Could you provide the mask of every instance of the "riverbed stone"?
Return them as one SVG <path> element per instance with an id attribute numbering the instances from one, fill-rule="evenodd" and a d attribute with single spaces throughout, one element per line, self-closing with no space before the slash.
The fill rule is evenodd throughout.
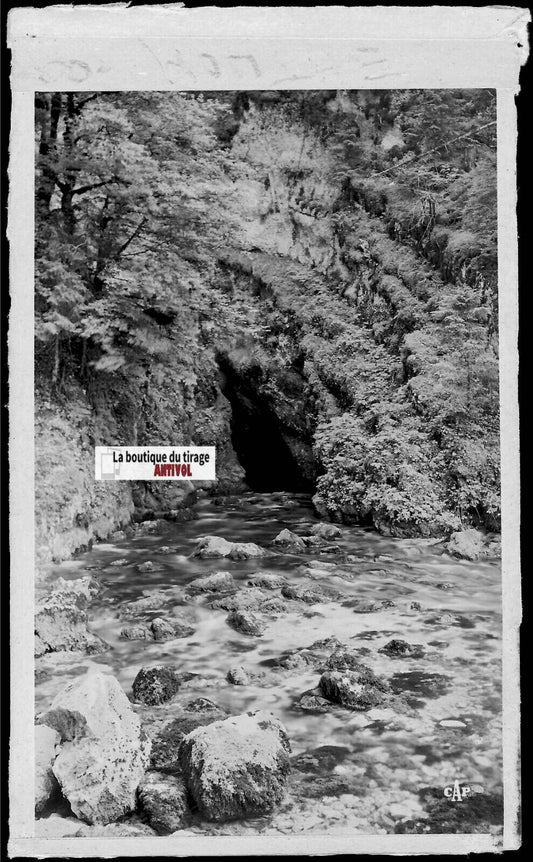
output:
<path id="1" fill-rule="evenodd" d="M 169 600 L 167 595 L 161 591 L 157 591 L 152 594 L 141 597 L 133 601 L 127 603 L 123 606 L 122 611 L 125 616 L 134 615 L 143 613 L 160 608 Z"/>
<path id="2" fill-rule="evenodd" d="M 235 716 L 192 731 L 181 744 L 179 757 L 186 783 L 200 813 L 205 819 L 213 821 L 224 821 L 262 815 L 272 811 L 283 798 L 290 769 L 289 753 L 290 745 L 286 731 L 280 721 L 264 710 Z"/>
<path id="3" fill-rule="evenodd" d="M 281 588 L 281 594 L 286 598 L 304 602 L 308 604 L 314 604 L 334 601 L 343 598 L 342 594 L 332 588 L 319 586 L 315 584 L 307 584 L 299 586 L 286 584 Z"/>
<path id="4" fill-rule="evenodd" d="M 187 798 L 187 789 L 181 776 L 170 775 L 157 772 L 148 772 L 139 788 L 139 800 L 142 808 L 146 814 L 151 827 L 160 835 L 167 835 L 181 828 L 186 824 L 189 813 Z"/>
<path id="5" fill-rule="evenodd" d="M 242 611 L 248 610 L 255 611 L 259 610 L 263 602 L 267 599 L 267 596 L 260 588 L 250 587 L 238 591 L 230 595 L 214 599 L 209 602 L 209 606 L 214 609 L 221 609 L 229 611 L 239 610 Z"/>
<path id="6" fill-rule="evenodd" d="M 322 695 L 321 689 L 318 688 L 304 692 L 295 702 L 293 707 L 312 713 L 321 713 L 330 712 L 332 708 L 332 702 Z"/>
<path id="7" fill-rule="evenodd" d="M 152 621 L 150 625 L 153 637 L 155 641 L 167 641 L 175 638 L 175 630 L 173 624 L 169 621 L 162 618 L 157 618 Z"/>
<path id="8" fill-rule="evenodd" d="M 321 523 L 312 527 L 311 532 L 313 535 L 318 536 L 324 539 L 328 539 L 337 538 L 342 536 L 342 532 L 339 527 L 329 523 Z"/>
<path id="9" fill-rule="evenodd" d="M 108 647 L 103 640 L 88 630 L 87 599 L 83 592 L 52 592 L 41 603 L 36 606 L 35 621 L 35 634 L 39 639 L 37 646 L 40 651 L 44 645 L 44 652 L 82 651 L 88 654 L 93 654 L 105 651 Z"/>
<path id="10" fill-rule="evenodd" d="M 165 567 L 162 564 L 155 562 L 149 560 L 136 566 L 137 571 L 141 573 L 150 573 L 154 572 L 163 571 Z"/>
<path id="11" fill-rule="evenodd" d="M 358 671 L 327 671 L 322 674 L 319 683 L 319 687 L 324 697 L 349 709 L 364 711 L 380 705 L 385 701 L 384 692 L 388 687 L 378 682 L 370 670 L 370 676 L 364 671 Z"/>
<path id="12" fill-rule="evenodd" d="M 341 645 L 335 649 L 325 661 L 323 667 L 324 670 L 337 670 L 341 671 L 348 670 L 356 672 L 360 674 L 365 674 L 368 680 L 373 679 L 374 675 L 372 671 L 368 666 L 361 663 L 359 651 L 348 648 Z"/>
<path id="13" fill-rule="evenodd" d="M 126 626 L 122 628 L 120 635 L 123 638 L 130 640 L 150 640 L 154 638 L 151 629 L 146 625 L 140 624 L 136 625 Z"/>
<path id="14" fill-rule="evenodd" d="M 54 699 L 49 710 L 40 717 L 40 722 L 58 731 L 62 742 L 61 750 L 53 762 L 53 772 L 75 815 L 88 823 L 108 824 L 136 808 L 136 790 L 148 764 L 150 744 L 141 729 L 140 722 L 118 681 L 111 675 L 92 670 L 67 685 Z"/>
<path id="15" fill-rule="evenodd" d="M 306 545 L 302 538 L 288 529 L 284 529 L 273 539 L 273 544 L 286 549 L 292 553 L 300 553 L 306 550 Z"/>
<path id="16" fill-rule="evenodd" d="M 253 558 L 265 556 L 265 550 L 255 543 L 233 543 L 232 547 L 228 555 L 233 560 L 243 560 Z"/>
<path id="17" fill-rule="evenodd" d="M 215 536 L 205 536 L 198 540 L 193 556 L 205 559 L 219 558 L 229 556 L 234 544 L 221 537 Z"/>
<path id="18" fill-rule="evenodd" d="M 272 590 L 278 589 L 287 584 L 287 579 L 284 577 L 276 573 L 264 572 L 258 572 L 253 574 L 247 582 L 249 586 Z"/>
<path id="19" fill-rule="evenodd" d="M 378 651 L 391 657 L 401 657 L 420 658 L 424 656 L 424 650 L 421 644 L 410 644 L 403 640 L 397 639 L 393 639 Z"/>
<path id="20" fill-rule="evenodd" d="M 261 636 L 264 632 L 266 627 L 265 623 L 258 619 L 255 615 L 250 612 L 232 611 L 227 616 L 226 621 L 232 628 L 241 633 L 248 636 Z"/>
<path id="21" fill-rule="evenodd" d="M 52 588 L 54 592 L 73 592 L 84 595 L 88 603 L 101 592 L 102 587 L 99 581 L 94 576 L 84 576 L 80 578 L 70 580 L 60 577 L 55 580 Z"/>
<path id="22" fill-rule="evenodd" d="M 226 675 L 227 681 L 234 685 L 244 686 L 249 684 L 251 681 L 251 676 L 243 666 L 236 666 L 229 669 Z"/>
<path id="23" fill-rule="evenodd" d="M 226 571 L 219 571 L 203 577 L 195 579 L 187 585 L 187 591 L 194 592 L 222 592 L 236 589 L 236 585 L 230 572 Z"/>
<path id="24" fill-rule="evenodd" d="M 61 739 L 60 734 L 54 728 L 44 725 L 35 725 L 35 814 L 40 814 L 52 800 L 60 795 L 60 787 L 52 768 L 54 760 L 58 756 Z"/>
<path id="25" fill-rule="evenodd" d="M 132 688 L 133 696 L 136 701 L 150 705 L 159 705 L 171 699 L 178 691 L 180 684 L 173 669 L 166 666 L 161 665 L 148 668 L 142 668 L 138 673 L 133 682 Z"/>

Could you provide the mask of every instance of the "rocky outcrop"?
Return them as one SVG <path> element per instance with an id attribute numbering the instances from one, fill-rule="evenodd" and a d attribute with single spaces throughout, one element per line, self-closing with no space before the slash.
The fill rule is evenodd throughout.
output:
<path id="1" fill-rule="evenodd" d="M 261 711 L 232 717 L 193 731 L 185 738 L 181 746 L 179 758 L 187 786 L 201 815 L 208 820 L 220 821 L 257 816 L 270 812 L 283 798 L 290 766 L 289 758 L 290 746 L 286 731 L 281 722 L 268 713 Z"/>
<path id="2" fill-rule="evenodd" d="M 35 812 L 38 816 L 51 801 L 60 795 L 60 787 L 53 771 L 53 763 L 59 752 L 59 747 L 61 740 L 60 734 L 54 728 L 38 724 L 35 728 Z"/>
<path id="3" fill-rule="evenodd" d="M 88 630 L 87 597 L 82 589 L 70 592 L 54 592 L 47 596 L 41 603 L 36 606 L 35 617 L 35 655 L 39 656 L 49 652 L 71 651 L 78 650 L 90 654 L 98 653 L 107 649 L 107 645 L 99 637 Z"/>
<path id="4" fill-rule="evenodd" d="M 187 798 L 187 790 L 183 780 L 180 776 L 173 776 L 157 772 L 148 772 L 139 788 L 139 799 L 141 807 L 146 814 L 151 827 L 160 835 L 167 835 L 181 828 L 186 824 L 189 813 Z"/>
<path id="5" fill-rule="evenodd" d="M 40 722 L 57 731 L 61 739 L 61 749 L 53 763 L 53 772 L 75 815 L 88 823 L 109 824 L 136 807 L 136 791 L 149 761 L 150 744 L 142 732 L 139 720 L 118 681 L 110 675 L 92 671 L 68 684 L 56 697 L 49 708 L 40 718 Z"/>
<path id="6" fill-rule="evenodd" d="M 149 668 L 142 668 L 138 673 L 133 682 L 132 689 L 134 699 L 139 702 L 149 705 L 159 705 L 171 699 L 178 691 L 180 683 L 174 670 L 168 667 L 162 665 Z"/>

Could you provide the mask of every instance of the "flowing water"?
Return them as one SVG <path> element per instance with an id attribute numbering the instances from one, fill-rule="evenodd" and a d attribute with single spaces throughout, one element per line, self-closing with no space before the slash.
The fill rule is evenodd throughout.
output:
<path id="1" fill-rule="evenodd" d="M 210 534 L 241 542 L 254 542 L 266 548 L 285 526 L 302 536 L 317 522 L 308 496 L 250 493 L 224 499 L 224 506 L 204 499 L 197 506 L 199 520 L 171 524 L 162 533 L 94 546 L 93 550 L 54 567 L 48 578 L 79 578 L 93 568 L 105 591 L 90 605 L 90 628 L 111 646 L 107 652 L 91 658 L 62 653 L 46 656 L 37 663 L 36 708 L 41 712 L 65 683 L 95 665 L 114 674 L 128 694 L 139 668 L 162 664 L 197 675 L 185 683 L 172 701 L 156 707 L 135 705 L 150 735 L 197 697 L 207 697 L 232 714 L 259 709 L 269 710 L 284 723 L 291 743 L 293 767 L 286 799 L 273 816 L 217 825 L 198 821 L 189 831 L 205 834 L 333 832 L 393 833 L 399 821 L 424 817 L 423 788 L 443 789 L 458 779 L 491 794 L 501 793 L 501 720 L 500 675 L 501 629 L 501 572 L 498 560 L 474 562 L 452 559 L 436 541 L 388 538 L 359 527 L 341 527 L 340 554 L 309 552 L 301 556 L 277 551 L 262 558 L 234 562 L 228 559 L 201 560 L 190 556 L 199 537 Z M 137 617 L 143 621 L 175 614 L 189 618 L 196 632 L 189 637 L 163 642 L 121 639 L 125 604 L 156 590 L 185 587 L 193 578 L 227 569 L 243 587 L 252 572 L 267 571 L 282 574 L 291 584 L 314 583 L 336 588 L 346 599 L 311 605 L 288 601 L 289 613 L 266 617 L 267 627 L 262 637 L 246 637 L 226 625 L 227 611 L 208 608 L 209 595 L 196 596 Z M 397 714 L 391 707 L 359 713 L 336 706 L 324 714 L 304 712 L 294 705 L 302 693 L 316 687 L 321 673 L 309 666 L 285 671 L 275 664 L 284 652 L 306 647 L 331 635 L 359 652 L 362 661 L 391 681 L 396 691 L 407 694 L 411 709 Z M 393 638 L 422 646 L 421 657 L 390 656 L 379 651 Z M 260 677 L 246 686 L 231 685 L 226 679 L 227 671 L 238 664 Z M 352 600 L 394 603 L 370 612 L 358 613 Z M 159 570 L 141 574 L 135 566 L 150 559 Z M 172 554 L 158 554 L 162 545 L 172 547 Z M 126 566 L 110 566 L 116 559 L 127 559 Z"/>

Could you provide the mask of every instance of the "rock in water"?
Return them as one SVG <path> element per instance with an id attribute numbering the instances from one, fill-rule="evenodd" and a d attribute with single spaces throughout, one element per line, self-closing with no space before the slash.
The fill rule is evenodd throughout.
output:
<path id="1" fill-rule="evenodd" d="M 157 705 L 165 702 L 171 699 L 177 692 L 180 684 L 175 673 L 171 668 L 162 665 L 149 668 L 142 668 L 136 676 L 132 686 L 134 700 L 150 705 Z"/>
<path id="2" fill-rule="evenodd" d="M 197 713 L 193 710 L 186 710 L 184 714 L 166 723 L 152 740 L 151 762 L 155 769 L 165 772 L 181 772 L 178 757 L 179 747 L 184 738 L 195 729 L 223 719 L 227 717 L 227 713 L 214 705 L 214 709 Z"/>
<path id="3" fill-rule="evenodd" d="M 171 833 L 183 827 L 187 819 L 188 812 L 187 791 L 183 779 L 179 776 L 173 776 L 156 772 L 149 772 L 139 788 L 139 799 L 142 807 L 146 813 L 151 827 L 159 834 L 163 835 Z"/>
<path id="4" fill-rule="evenodd" d="M 384 702 L 388 686 L 373 675 L 372 670 L 368 675 L 366 667 L 364 672 L 355 671 L 326 671 L 320 678 L 319 687 L 324 697 L 349 709 L 364 711 L 380 705 Z"/>
<path id="5" fill-rule="evenodd" d="M 47 652 L 81 650 L 89 654 L 101 652 L 108 647 L 99 637 L 89 632 L 87 628 L 88 617 L 86 609 L 87 599 L 83 592 L 74 592 L 54 592 L 47 597 L 44 602 L 36 607 L 35 622 L 36 647 L 38 647 L 38 655 Z"/>
<path id="6" fill-rule="evenodd" d="M 221 592 L 235 589 L 236 585 L 231 574 L 226 571 L 219 571 L 207 576 L 195 579 L 188 584 L 187 590 L 191 592 Z"/>
<path id="7" fill-rule="evenodd" d="M 200 539 L 194 552 L 192 555 L 204 559 L 223 557 L 229 556 L 234 545 L 221 537 L 215 536 L 207 536 Z"/>
<path id="8" fill-rule="evenodd" d="M 321 523 L 312 527 L 311 532 L 313 535 L 318 536 L 325 539 L 337 538 L 342 536 L 342 531 L 337 527 L 332 524 L 326 523 Z"/>
<path id="9" fill-rule="evenodd" d="M 60 788 L 52 768 L 53 763 L 59 752 L 59 746 L 61 739 L 60 734 L 53 728 L 43 725 L 36 725 L 35 730 L 35 813 L 40 814 L 46 807 L 49 802 L 60 793 Z"/>
<path id="10" fill-rule="evenodd" d="M 73 592 L 83 594 L 86 598 L 89 601 L 100 593 L 102 589 L 100 584 L 97 579 L 91 576 L 85 576 L 81 578 L 70 580 L 60 577 L 55 580 L 53 587 L 53 592 Z"/>
<path id="11" fill-rule="evenodd" d="M 266 625 L 254 615 L 248 612 L 232 611 L 226 619 L 226 622 L 237 631 L 245 635 L 259 637 L 265 632 Z"/>
<path id="12" fill-rule="evenodd" d="M 284 529 L 274 538 L 273 543 L 278 546 L 284 547 L 289 551 L 293 553 L 298 553 L 306 550 L 305 541 L 296 534 L 287 529 Z"/>
<path id="13" fill-rule="evenodd" d="M 257 572 L 247 582 L 249 586 L 263 588 L 271 590 L 277 589 L 285 585 L 287 582 L 286 578 L 275 573 L 263 572 Z"/>
<path id="14" fill-rule="evenodd" d="M 234 543 L 228 556 L 233 560 L 242 560 L 251 558 L 264 556 L 265 552 L 263 548 L 254 543 Z"/>
<path id="15" fill-rule="evenodd" d="M 117 680 L 111 675 L 91 671 L 85 675 L 68 684 L 55 698 L 50 708 L 41 718 L 41 722 L 55 729 L 61 735 L 62 747 L 53 764 L 53 772 L 75 815 L 88 823 L 109 824 L 136 807 L 136 791 L 149 761 L 150 744 L 141 729 L 140 721 Z"/>
<path id="16" fill-rule="evenodd" d="M 222 821 L 260 815 L 270 812 L 282 800 L 290 767 L 289 755 L 290 745 L 285 729 L 279 721 L 267 712 L 259 711 L 232 717 L 192 731 L 182 742 L 179 757 L 187 786 L 202 816 L 211 821 Z"/>
<path id="17" fill-rule="evenodd" d="M 250 683 L 251 678 L 249 674 L 243 666 L 237 666 L 230 669 L 227 673 L 226 677 L 227 681 L 235 685 L 246 685 Z"/>
<path id="18" fill-rule="evenodd" d="M 121 631 L 120 636 L 123 638 L 133 640 L 146 639 L 150 640 L 153 636 L 153 632 L 145 625 L 135 625 L 124 627 Z"/>
<path id="19" fill-rule="evenodd" d="M 484 547 L 484 538 L 482 533 L 474 528 L 462 531 L 458 531 L 452 534 L 449 540 L 445 546 L 446 550 L 453 556 L 469 560 L 476 560 L 483 555 Z"/>
<path id="20" fill-rule="evenodd" d="M 162 618 L 155 618 L 151 624 L 151 628 L 153 635 L 155 641 L 164 641 L 174 639 L 176 636 L 174 625 L 169 621 Z"/>

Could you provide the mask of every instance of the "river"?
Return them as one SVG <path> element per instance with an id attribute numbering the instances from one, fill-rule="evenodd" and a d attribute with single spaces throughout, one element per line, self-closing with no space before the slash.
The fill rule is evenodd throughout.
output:
<path id="1" fill-rule="evenodd" d="M 388 538 L 366 528 L 341 527 L 342 537 L 334 540 L 341 552 L 298 555 L 278 552 L 256 560 L 202 559 L 190 556 L 200 536 L 217 535 L 232 541 L 253 542 L 267 548 L 283 527 L 305 536 L 317 520 L 307 495 L 249 493 L 216 501 L 206 498 L 197 503 L 198 520 L 169 524 L 163 533 L 142 535 L 113 544 L 102 543 L 68 561 L 52 566 L 41 589 L 59 576 L 69 580 L 93 572 L 105 588 L 90 606 L 90 628 L 110 645 L 105 653 L 90 658 L 64 652 L 37 660 L 36 709 L 42 711 L 65 683 L 95 664 L 113 673 L 129 695 L 133 679 L 141 667 L 163 664 L 197 675 L 186 683 L 171 702 L 155 707 L 135 706 L 151 735 L 195 697 L 207 697 L 232 714 L 258 709 L 270 710 L 284 723 L 291 743 L 293 767 L 286 799 L 272 816 L 220 825 L 194 821 L 189 831 L 204 834 L 298 833 L 385 833 L 398 831 L 398 822 L 426 817 L 425 787 L 440 793 L 457 779 L 490 794 L 501 793 L 501 569 L 498 559 L 473 562 L 451 558 L 435 540 Z M 185 587 L 193 578 L 226 569 L 243 585 L 254 571 L 281 573 L 292 585 L 310 581 L 340 590 L 345 599 L 312 605 L 288 602 L 289 612 L 270 617 L 263 637 L 247 637 L 226 625 L 227 611 L 208 608 L 205 594 L 142 614 L 142 621 L 175 613 L 188 618 L 196 631 L 189 637 L 162 642 L 121 639 L 125 605 L 155 590 Z M 390 708 L 358 713 L 337 706 L 322 714 L 301 711 L 295 703 L 302 693 L 317 686 L 320 673 L 308 665 L 281 672 L 277 662 L 282 654 L 333 636 L 359 651 L 362 661 L 410 696 L 413 713 L 396 714 Z M 393 638 L 421 645 L 421 657 L 391 656 L 379 651 Z M 237 664 L 261 676 L 246 686 L 233 685 L 226 680 L 227 670 Z M 377 610 L 363 613 L 355 600 L 386 603 Z M 150 559 L 159 570 L 141 574 L 135 566 Z M 171 553 L 157 553 L 162 546 L 173 548 Z M 122 566 L 111 566 L 118 558 L 128 561 Z"/>

